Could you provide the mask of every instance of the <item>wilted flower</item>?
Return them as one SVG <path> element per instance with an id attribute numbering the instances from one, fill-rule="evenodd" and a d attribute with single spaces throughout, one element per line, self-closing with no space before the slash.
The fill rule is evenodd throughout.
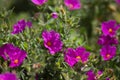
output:
<path id="1" fill-rule="evenodd" d="M 111 37 L 107 35 L 108 36 L 102 35 L 101 35 L 98 40 L 98 44 L 101 45 L 105 46 L 103 45 L 109 45 L 118 44 L 118 41 L 116 37 Z"/>
<path id="2" fill-rule="evenodd" d="M 65 53 L 65 58 L 64 56 L 65 62 L 67 62 L 70 67 L 73 67 L 76 63 L 80 61 L 80 62 L 85 63 L 87 61 L 90 54 L 90 53 L 85 50 L 85 48 L 81 47 L 79 47 L 75 50 L 71 48 L 68 48 Z"/>
<path id="3" fill-rule="evenodd" d="M 22 20 L 20 20 L 15 24 L 13 26 L 13 31 L 10 33 L 15 34 L 21 33 L 24 29 L 25 31 L 25 27 L 28 26 L 29 28 L 33 25 L 32 24 L 30 21 L 26 22 L 23 18 Z"/>
<path id="4" fill-rule="evenodd" d="M 116 31 L 119 29 L 120 25 L 118 25 L 117 26 L 116 21 L 112 20 L 105 22 L 102 23 L 102 31 L 105 36 L 110 35 L 108 36 L 112 37 L 116 35 Z"/>
<path id="5" fill-rule="evenodd" d="M 15 74 L 7 72 L 3 74 L 0 74 L 0 80 L 18 80 Z"/>
<path id="6" fill-rule="evenodd" d="M 40 6 L 47 2 L 49 0 L 31 0 L 35 5 L 39 5 Z"/>
<path id="7" fill-rule="evenodd" d="M 103 46 L 101 50 L 100 49 L 100 54 L 103 58 L 105 60 L 109 60 L 113 58 L 114 56 L 115 58 L 116 52 L 116 47 L 114 46 L 106 45 L 108 46 Z"/>
<path id="8" fill-rule="evenodd" d="M 58 18 L 58 14 L 55 12 L 54 11 L 51 15 L 53 19 L 54 17 L 54 19 Z"/>
<path id="9" fill-rule="evenodd" d="M 96 78 L 96 76 L 92 70 L 89 70 L 86 75 L 88 76 L 87 79 L 88 80 L 96 80 L 95 76 Z"/>
<path id="10" fill-rule="evenodd" d="M 81 5 L 80 0 L 64 0 L 64 3 L 70 10 L 74 10 L 82 8 L 81 7 Z"/>
<path id="11" fill-rule="evenodd" d="M 49 50 L 51 54 L 55 54 L 55 53 L 60 51 L 62 49 L 62 45 L 63 45 L 61 40 L 60 39 L 60 34 L 56 32 L 53 30 L 49 31 L 45 31 L 42 33 L 42 37 L 44 41 L 44 46 L 49 49 Z"/>
<path id="12" fill-rule="evenodd" d="M 14 67 L 20 66 L 26 57 L 27 55 L 25 51 L 20 49 L 20 48 L 17 47 L 12 44 L 8 44 L 10 43 L 6 44 L 1 47 L 0 48 L 2 49 L 1 53 L 4 55 L 5 59 L 6 61 L 6 59 L 10 59 L 10 65 L 9 66 L 13 68 Z M 0 54 L 0 56 L 1 56 L 1 55 Z M 2 57 L 3 57 L 3 56 L 2 55 Z"/>

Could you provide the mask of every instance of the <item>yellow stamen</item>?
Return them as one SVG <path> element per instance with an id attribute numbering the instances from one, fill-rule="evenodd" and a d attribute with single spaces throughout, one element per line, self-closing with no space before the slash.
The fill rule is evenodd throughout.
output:
<path id="1" fill-rule="evenodd" d="M 18 59 L 15 59 L 14 62 L 16 65 L 18 63 Z"/>
<path id="2" fill-rule="evenodd" d="M 109 31 L 110 33 L 114 31 L 110 28 Z"/>

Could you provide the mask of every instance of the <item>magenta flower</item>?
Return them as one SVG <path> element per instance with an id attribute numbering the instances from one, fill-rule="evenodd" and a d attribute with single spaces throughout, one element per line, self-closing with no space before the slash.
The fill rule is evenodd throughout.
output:
<path id="1" fill-rule="evenodd" d="M 106 45 L 108 46 L 103 46 L 101 50 L 100 49 L 100 54 L 106 62 L 107 59 L 108 60 L 113 59 L 111 58 L 115 57 L 116 53 L 116 47 L 114 46 Z"/>
<path id="2" fill-rule="evenodd" d="M 107 77 L 106 80 L 110 80 L 111 79 Z"/>
<path id="3" fill-rule="evenodd" d="M 22 20 L 20 20 L 15 24 L 13 26 L 13 31 L 10 33 L 15 34 L 21 33 L 24 29 L 25 31 L 25 27 L 28 26 L 29 28 L 33 25 L 32 24 L 30 21 L 26 22 L 23 18 Z"/>
<path id="4" fill-rule="evenodd" d="M 32 26 L 32 22 L 31 21 L 27 21 L 26 24 L 28 27 L 29 28 L 33 27 Z"/>
<path id="5" fill-rule="evenodd" d="M 10 61 L 10 65 L 9 65 L 11 68 L 20 66 L 23 62 L 26 57 L 27 56 L 25 51 L 24 50 L 20 50 L 20 49 L 16 47 L 14 50 L 14 53 L 13 54 L 9 54 Z M 12 52 L 13 52 L 13 51 L 12 50 Z"/>
<path id="6" fill-rule="evenodd" d="M 40 6 L 47 2 L 49 0 L 31 0 L 35 5 L 39 5 Z"/>
<path id="7" fill-rule="evenodd" d="M 86 49 L 82 47 L 78 47 L 76 50 L 76 60 L 79 61 L 79 59 L 82 63 L 86 63 L 84 62 L 88 61 L 88 56 L 89 58 L 90 53 L 85 50 Z"/>
<path id="8" fill-rule="evenodd" d="M 85 50 L 85 48 L 81 47 L 79 47 L 75 50 L 71 48 L 68 48 L 65 53 L 65 57 L 64 58 L 65 62 L 67 62 L 70 67 L 73 67 L 76 63 L 80 61 L 80 62 L 84 63 L 88 61 L 88 56 L 89 58 L 90 53 Z"/>
<path id="9" fill-rule="evenodd" d="M 8 60 L 7 59 L 5 51 L 6 45 L 2 45 L 4 46 L 0 47 L 0 55 L 4 60 Z"/>
<path id="10" fill-rule="evenodd" d="M 15 74 L 7 72 L 3 74 L 0 74 L 0 80 L 18 80 Z"/>
<path id="11" fill-rule="evenodd" d="M 25 27 L 26 25 L 25 20 L 21 19 L 23 20 L 19 20 L 15 25 L 14 23 L 12 34 L 16 34 L 21 33 L 24 29 L 25 31 Z"/>
<path id="12" fill-rule="evenodd" d="M 51 15 L 53 19 L 54 17 L 54 19 L 58 18 L 58 14 L 55 12 L 54 11 Z"/>
<path id="13" fill-rule="evenodd" d="M 68 48 L 66 52 L 65 51 L 65 55 L 64 59 L 66 63 L 68 63 L 69 66 L 72 67 L 77 63 L 76 57 L 75 53 L 76 55 L 76 51 L 73 49 L 72 48 Z"/>
<path id="14" fill-rule="evenodd" d="M 62 49 L 62 45 L 63 45 L 61 40 L 60 39 L 60 34 L 56 32 L 53 30 L 49 31 L 43 31 L 42 36 L 42 37 L 44 41 L 44 45 L 48 50 L 49 48 L 50 54 L 54 55 L 55 53 L 60 51 Z"/>
<path id="15" fill-rule="evenodd" d="M 103 71 L 99 70 L 97 73 L 98 77 L 99 76 L 103 74 Z"/>
<path id="16" fill-rule="evenodd" d="M 12 44 L 6 44 L 1 47 L 0 48 L 1 50 L 2 48 L 1 54 L 2 52 L 2 55 L 0 55 L 1 56 L 6 60 L 7 59 L 11 60 L 10 61 L 10 65 L 9 65 L 11 68 L 20 66 L 24 60 L 26 58 L 27 54 L 24 50 L 21 50 L 21 49 L 17 47 Z M 3 54 L 4 56 L 2 56 Z"/>
<path id="17" fill-rule="evenodd" d="M 120 0 L 115 0 L 117 4 L 120 4 Z"/>
<path id="18" fill-rule="evenodd" d="M 98 40 L 98 44 L 100 45 L 104 45 L 102 46 L 107 45 L 111 45 L 116 44 L 117 45 L 119 43 L 117 38 L 116 37 L 112 37 L 103 35 L 101 35 Z"/>
<path id="19" fill-rule="evenodd" d="M 76 10 L 81 8 L 81 5 L 80 0 L 64 0 L 64 4 L 71 10 Z"/>
<path id="20" fill-rule="evenodd" d="M 92 70 L 90 70 L 86 73 L 87 77 L 88 75 L 87 80 L 98 80 L 103 73 L 104 72 L 99 70 L 96 75 Z"/>
<path id="21" fill-rule="evenodd" d="M 118 25 L 117 26 L 116 21 L 112 20 L 105 22 L 102 23 L 102 31 L 105 36 L 110 35 L 108 36 L 112 37 L 116 35 L 116 31 L 119 29 L 120 25 Z"/>
<path id="22" fill-rule="evenodd" d="M 3 59 L 4 57 L 4 60 L 7 60 L 8 58 L 8 53 L 10 50 L 11 49 L 14 47 L 13 45 L 8 43 L 9 44 L 4 44 L 4 45 L 0 47 L 0 55 Z"/>
<path id="23" fill-rule="evenodd" d="M 89 70 L 86 75 L 87 75 L 87 80 L 96 80 L 95 76 L 96 78 L 96 76 L 92 70 Z"/>

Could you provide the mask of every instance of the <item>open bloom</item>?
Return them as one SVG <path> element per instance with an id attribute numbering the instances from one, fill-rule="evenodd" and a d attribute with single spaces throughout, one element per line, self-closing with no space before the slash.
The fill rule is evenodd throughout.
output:
<path id="1" fill-rule="evenodd" d="M 58 18 L 58 14 L 55 12 L 54 11 L 51 15 L 53 19 L 54 17 L 54 19 Z"/>
<path id="2" fill-rule="evenodd" d="M 90 54 L 90 53 L 85 50 L 85 48 L 81 47 L 77 47 L 79 48 L 75 48 L 77 49 L 75 50 L 71 48 L 68 48 L 65 53 L 65 58 L 64 56 L 65 62 L 67 62 L 70 67 L 73 67 L 76 63 L 80 61 L 80 62 L 85 63 L 87 61 Z"/>
<path id="3" fill-rule="evenodd" d="M 16 47 L 17 48 L 15 48 L 9 52 L 9 54 L 8 53 L 10 60 L 10 65 L 9 65 L 11 68 L 20 66 L 23 62 L 26 57 L 26 52 L 24 50 L 20 50 L 20 49 Z M 10 53 L 11 51 L 13 54 Z"/>
<path id="4" fill-rule="evenodd" d="M 49 0 L 30 0 L 36 5 L 40 5 L 38 6 L 42 5 L 48 1 Z"/>
<path id="5" fill-rule="evenodd" d="M 106 62 L 107 59 L 108 60 L 113 59 L 111 58 L 115 57 L 116 53 L 116 47 L 114 46 L 106 45 L 108 46 L 103 46 L 101 50 L 100 49 L 100 54 Z"/>
<path id="6" fill-rule="evenodd" d="M 82 8 L 81 7 L 81 5 L 80 0 L 64 0 L 64 3 L 70 10 L 74 10 Z"/>
<path id="7" fill-rule="evenodd" d="M 108 36 L 112 37 L 116 35 L 116 31 L 119 29 L 120 25 L 118 25 L 117 26 L 116 21 L 112 20 L 105 22 L 102 23 L 102 31 L 105 36 L 110 35 Z"/>
<path id="8" fill-rule="evenodd" d="M 33 24 L 29 21 L 26 22 L 24 19 L 19 20 L 16 24 L 13 25 L 13 31 L 10 33 L 15 34 L 21 33 L 24 29 L 25 31 L 25 27 L 28 26 L 30 28 L 32 25 Z"/>
<path id="9" fill-rule="evenodd" d="M 98 40 L 98 44 L 100 45 L 104 45 L 102 46 L 107 45 L 113 45 L 113 44 L 117 45 L 119 43 L 117 38 L 115 37 L 111 37 L 107 35 L 108 36 L 102 35 L 101 35 Z"/>
<path id="10" fill-rule="evenodd" d="M 10 60 L 10 65 L 9 65 L 11 68 L 20 66 L 26 57 L 27 55 L 25 51 L 20 49 L 20 48 L 17 47 L 12 44 L 8 44 L 10 43 L 6 44 L 1 47 L 0 46 L 0 50 L 1 48 L 2 50 L 0 54 L 3 54 L 1 55 L 0 56 L 2 56 L 5 60 L 8 59 Z M 4 55 L 4 56 L 3 57 L 3 55 Z"/>
<path id="11" fill-rule="evenodd" d="M 7 72 L 3 74 L 0 74 L 0 80 L 18 80 L 15 74 Z"/>
<path id="12" fill-rule="evenodd" d="M 43 31 L 42 36 L 42 37 L 44 41 L 44 46 L 49 49 L 49 50 L 51 54 L 55 54 L 55 53 L 60 51 L 62 49 L 62 45 L 63 45 L 61 40 L 60 39 L 60 34 L 56 32 L 53 30 L 49 31 Z"/>

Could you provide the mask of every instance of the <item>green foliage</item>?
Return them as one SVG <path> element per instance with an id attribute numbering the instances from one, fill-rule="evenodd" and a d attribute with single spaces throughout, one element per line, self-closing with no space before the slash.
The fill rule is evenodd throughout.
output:
<path id="1" fill-rule="evenodd" d="M 34 80 L 36 75 L 40 80 L 86 80 L 87 76 L 86 77 L 86 72 L 91 69 L 92 69 L 96 72 L 99 70 L 104 70 L 103 75 L 98 79 L 101 80 L 105 80 L 106 76 L 111 78 L 111 80 L 119 80 L 120 78 L 120 49 L 120 45 L 118 45 L 117 54 L 115 58 L 109 61 L 103 61 L 99 53 L 100 46 L 97 45 L 98 36 L 101 34 L 100 26 L 102 22 L 107 20 L 114 19 L 119 23 L 120 23 L 120 18 L 119 20 L 120 13 L 118 9 L 119 8 L 113 0 L 81 0 L 82 8 L 79 10 L 71 11 L 67 9 L 63 2 L 63 0 L 49 0 L 49 2 L 44 5 L 36 7 L 30 0 L 27 0 L 27 1 L 26 5 L 19 5 L 18 7 L 19 0 L 15 1 L 10 0 L 6 1 L 7 0 L 1 0 L 0 3 L 0 46 L 1 46 L 6 43 L 12 43 L 15 45 L 19 47 L 27 52 L 27 58 L 21 66 L 17 68 L 9 68 L 8 65 L 9 61 L 4 61 L 1 57 L 0 60 L 0 72 L 2 73 L 8 71 L 17 73 L 17 76 L 23 80 Z M 64 50 L 69 47 L 75 48 L 79 46 L 84 46 L 87 50 L 91 52 L 88 63 L 84 64 L 79 63 L 77 64 L 72 68 L 67 65 L 68 64 L 64 62 Z M 41 35 L 44 29 L 50 30 L 54 30 L 60 33 L 61 37 L 61 39 L 64 43 L 62 51 L 54 55 L 50 55 L 48 50 L 44 47 L 43 40 Z M 26 28 L 22 33 L 14 35 L 11 34 L 12 28 L 14 23 L 15 23 L 20 19 L 24 19 L 29 20 L 33 22 L 32 28 Z M 55 19 L 52 18 L 51 15 L 52 12 L 56 12 L 59 14 L 59 18 Z M 23 0 L 19 2 L 24 4 L 25 0 L 24 0 Z M 29 8 L 27 11 L 26 6 Z M 21 10 L 17 9 L 21 7 Z M 120 32 L 118 32 L 119 36 Z"/>

